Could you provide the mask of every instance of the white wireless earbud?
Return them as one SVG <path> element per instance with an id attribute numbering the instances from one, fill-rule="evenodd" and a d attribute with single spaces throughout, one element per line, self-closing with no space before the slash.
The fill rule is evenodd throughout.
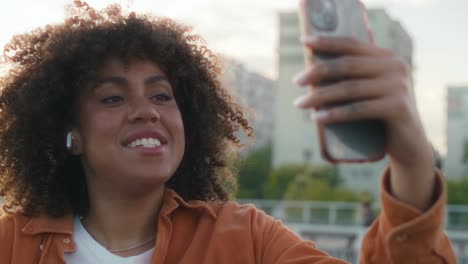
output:
<path id="1" fill-rule="evenodd" d="M 67 150 L 71 151 L 72 147 L 72 133 L 70 130 L 67 134 L 66 139 L 66 146 Z"/>

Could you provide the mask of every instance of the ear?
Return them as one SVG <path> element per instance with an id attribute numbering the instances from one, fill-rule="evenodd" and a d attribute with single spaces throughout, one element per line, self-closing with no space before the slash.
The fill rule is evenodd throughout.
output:
<path id="1" fill-rule="evenodd" d="M 78 129 L 72 129 L 71 132 L 71 141 L 72 141 L 70 153 L 74 155 L 81 155 L 83 150 L 82 143 L 82 139 L 81 134 L 80 134 Z"/>

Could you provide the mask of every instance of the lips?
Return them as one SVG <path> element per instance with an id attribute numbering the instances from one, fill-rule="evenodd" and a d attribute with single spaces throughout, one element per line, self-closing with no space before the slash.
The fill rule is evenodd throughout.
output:
<path id="1" fill-rule="evenodd" d="M 140 131 L 132 133 L 127 137 L 125 139 L 121 144 L 125 147 L 134 147 L 141 146 L 146 147 L 144 146 L 153 147 L 157 147 L 162 145 L 166 145 L 168 141 L 164 135 L 158 131 L 154 130 L 143 130 L 145 131 Z"/>

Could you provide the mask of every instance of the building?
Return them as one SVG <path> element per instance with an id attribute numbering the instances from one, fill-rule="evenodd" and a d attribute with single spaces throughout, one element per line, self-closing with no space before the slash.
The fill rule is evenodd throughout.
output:
<path id="1" fill-rule="evenodd" d="M 468 148 L 468 125 L 468 85 L 464 86 L 450 86 L 447 90 L 447 128 L 446 132 L 447 142 L 447 153 L 444 165 L 444 171 L 447 178 L 452 179 L 457 179 L 468 176 L 468 153 L 464 150 Z"/>
<path id="2" fill-rule="evenodd" d="M 413 57 L 414 46 L 413 43 L 412 38 L 409 34 L 398 21 L 394 20 L 388 15 L 384 9 L 380 8 L 376 8 L 368 10 L 368 14 L 369 24 L 373 32 L 374 38 L 377 46 L 391 50 L 395 52 L 399 56 L 412 68 L 414 68 Z"/>
<path id="3" fill-rule="evenodd" d="M 278 79 L 276 86 L 275 119 L 275 130 L 273 134 L 273 166 L 277 167 L 285 164 L 296 163 L 310 163 L 314 165 L 322 165 L 326 163 L 321 157 L 319 143 L 315 123 L 310 117 L 311 111 L 298 110 L 292 104 L 293 100 L 306 91 L 294 85 L 291 80 L 293 76 L 304 69 L 305 65 L 303 53 L 303 47 L 299 40 L 300 36 L 299 20 L 296 12 L 281 12 L 279 16 Z M 412 57 L 413 51 L 412 39 L 399 22 L 394 20 L 382 9 L 368 9 L 370 26 L 374 33 L 375 41 L 378 46 L 392 50 L 402 58 L 412 67 L 413 63 Z M 378 163 L 368 164 L 342 164 L 338 167 L 343 180 L 344 186 L 357 191 L 368 191 L 377 195 L 380 175 L 388 161 L 384 160 Z"/>
<path id="4" fill-rule="evenodd" d="M 368 16 L 369 24 L 373 32 L 374 38 L 377 46 L 384 48 L 389 49 L 393 51 L 398 55 L 407 63 L 411 66 L 413 66 L 413 42 L 411 37 L 409 34 L 398 21 L 392 19 L 387 13 L 384 9 L 378 8 L 373 9 L 368 9 Z"/>
<path id="5" fill-rule="evenodd" d="M 255 141 L 249 143 L 243 136 L 241 140 L 247 144 L 245 153 L 271 143 L 272 138 L 273 124 L 274 97 L 273 80 L 255 72 L 249 70 L 242 64 L 232 59 L 223 56 L 222 60 L 224 68 L 224 72 L 222 76 L 223 83 L 230 91 L 235 100 L 239 102 L 247 108 L 246 115 L 254 131 Z"/>
<path id="6" fill-rule="evenodd" d="M 273 133 L 273 166 L 277 167 L 283 164 L 311 162 L 315 164 L 324 163 L 320 155 L 316 129 L 311 121 L 310 116 L 311 112 L 297 109 L 293 105 L 293 100 L 305 91 L 292 84 L 292 77 L 305 67 L 302 44 L 299 41 L 300 32 L 298 22 L 298 18 L 296 13 L 279 13 L 279 25 L 280 29 L 278 55 L 278 79 L 276 85 L 275 115 L 275 129 Z"/>

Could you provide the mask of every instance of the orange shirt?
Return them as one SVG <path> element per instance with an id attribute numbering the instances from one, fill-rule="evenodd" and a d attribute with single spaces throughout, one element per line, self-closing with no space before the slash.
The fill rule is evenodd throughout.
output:
<path id="1" fill-rule="evenodd" d="M 166 189 L 157 225 L 158 231 L 155 252 L 152 258 L 152 263 L 234 263 L 238 264 L 259 263 L 271 264 L 276 263 L 299 263 L 338 264 L 347 262 L 332 257 L 319 250 L 313 242 L 303 240 L 279 221 L 250 205 L 242 205 L 232 202 L 221 204 L 214 204 L 201 201 L 185 201 L 172 190 Z M 382 213 L 372 225 L 363 242 L 361 263 L 393 263 L 397 264 L 412 263 L 457 263 L 449 241 L 443 231 L 443 221 L 445 201 L 445 194 L 442 177 L 437 173 L 436 201 L 430 209 L 423 213 L 396 200 L 388 193 L 389 173 L 387 169 L 382 181 Z M 73 240 L 73 215 L 60 218 L 52 218 L 46 217 L 28 218 L 18 214 L 5 214 L 0 220 L 0 263 L 13 263 L 17 264 L 36 263 L 52 264 L 65 263 L 63 255 L 76 249 Z"/>

